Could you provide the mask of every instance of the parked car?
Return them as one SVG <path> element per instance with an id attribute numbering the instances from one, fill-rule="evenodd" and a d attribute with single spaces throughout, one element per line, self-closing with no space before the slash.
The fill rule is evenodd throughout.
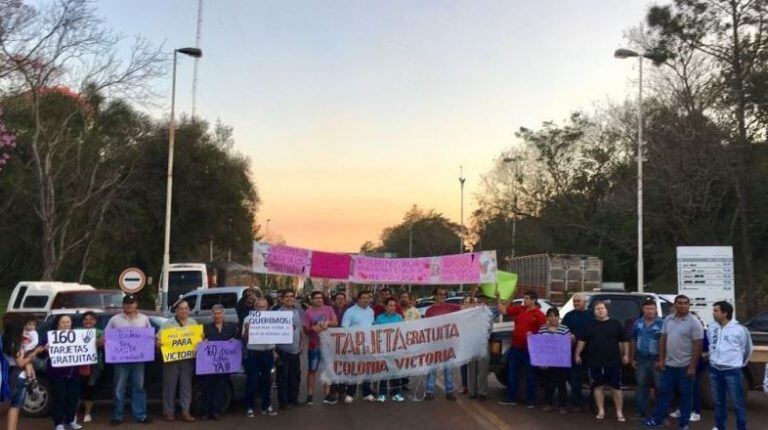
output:
<path id="1" fill-rule="evenodd" d="M 251 287 L 241 286 L 233 287 L 222 287 L 207 289 L 200 289 L 189 292 L 185 294 L 174 303 L 166 314 L 166 316 L 170 316 L 179 301 L 184 300 L 189 304 L 191 317 L 201 324 L 205 324 L 212 321 L 212 307 L 217 304 L 223 305 L 225 312 L 225 321 L 238 323 L 238 319 L 236 309 L 236 305 L 246 290 Z M 256 289 L 260 291 L 258 287 L 252 287 Z"/>
<path id="2" fill-rule="evenodd" d="M 45 359 L 36 359 L 34 365 L 39 384 L 34 387 L 27 396 L 22 410 L 26 416 L 35 417 L 43 417 L 50 413 L 52 406 L 52 399 L 50 383 L 46 373 L 47 368 Z M 158 352 L 155 356 L 155 360 L 145 365 L 145 388 L 148 400 L 162 400 L 162 355 Z M 112 401 L 114 394 L 112 366 L 106 363 L 96 388 L 96 400 Z M 91 309 L 54 310 L 41 324 L 38 329 L 42 340 L 43 333 L 51 329 L 56 316 L 65 313 L 71 316 L 73 320 L 73 327 L 77 328 L 82 327 L 82 319 L 84 312 Z M 240 372 L 232 375 L 230 390 L 225 393 L 224 407 L 225 411 L 234 399 L 243 399 L 245 384 L 245 376 L 241 368 Z M 111 310 L 95 310 L 97 317 L 97 327 L 103 329 L 111 317 L 121 311 L 113 309 Z M 157 331 L 168 320 L 158 312 L 149 312 L 141 311 L 147 315 L 153 328 Z M 195 384 L 193 406 L 198 410 L 202 398 L 199 384 Z"/>

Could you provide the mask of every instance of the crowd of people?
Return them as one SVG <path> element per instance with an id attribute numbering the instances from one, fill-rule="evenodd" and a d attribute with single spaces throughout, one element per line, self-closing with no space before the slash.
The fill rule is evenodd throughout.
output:
<path id="1" fill-rule="evenodd" d="M 537 407 L 539 382 L 544 387 L 543 412 L 556 411 L 563 414 L 585 410 L 585 398 L 581 388 L 587 378 L 597 407 L 596 420 L 606 420 L 605 396 L 609 389 L 618 422 L 626 422 L 621 388 L 622 366 L 632 365 L 637 381 L 636 409 L 646 427 L 661 427 L 670 413 L 681 429 L 687 429 L 690 422 L 700 418 L 699 380 L 708 376 L 714 397 L 716 429 L 725 429 L 727 403 L 732 402 L 739 430 L 746 428 L 742 371 L 753 350 L 749 333 L 733 317 L 733 306 L 724 301 L 713 304 L 714 323 L 707 327 L 690 312 L 690 300 L 682 294 L 674 299 L 674 313 L 662 319 L 653 300 L 643 303 L 641 315 L 628 332 L 620 321 L 610 318 L 607 304 L 597 301 L 588 310 L 586 297 L 577 293 L 573 298 L 574 309 L 561 318 L 556 308 L 541 312 L 535 291 L 524 294 L 522 305 L 513 306 L 495 296 L 497 311 L 515 321 L 510 347 L 507 351 L 507 386 L 502 405 L 516 405 L 520 400 L 528 409 Z M 277 310 L 291 312 L 293 322 L 293 342 L 289 344 L 244 344 L 243 365 L 246 377 L 244 402 L 247 417 L 276 415 L 281 411 L 298 405 L 302 376 L 308 390 L 303 403 L 314 405 L 314 389 L 323 358 L 320 346 L 320 333 L 332 327 L 365 327 L 421 319 L 413 298 L 407 291 L 394 298 L 390 289 L 382 288 L 375 302 L 371 291 L 359 291 L 351 301 L 343 291 L 331 296 L 321 291 L 311 292 L 307 308 L 298 304 L 294 290 L 280 290 L 278 302 L 273 305 L 257 289 L 246 290 L 236 307 L 239 322 L 227 322 L 222 305 L 212 307 L 212 322 L 203 325 L 203 341 L 248 340 L 248 316 L 255 311 Z M 226 393 L 230 386 L 229 374 L 195 375 L 195 359 L 186 359 L 163 363 L 163 420 L 191 422 L 201 419 L 219 420 L 224 412 Z M 104 367 L 104 333 L 97 329 L 98 363 L 92 365 L 54 368 L 48 364 L 55 430 L 81 429 L 77 411 L 83 406 L 82 424 L 91 422 L 96 383 Z M 16 430 L 20 411 L 30 384 L 36 383 L 32 362 L 36 357 L 45 357 L 47 340 L 32 339 L 33 324 L 5 351 L 12 366 L 7 429 Z M 131 416 L 136 423 L 150 423 L 144 386 L 145 363 L 112 363 L 114 395 L 111 422 L 114 427 L 123 423 L 127 388 L 131 386 Z M 323 384 L 323 404 L 354 403 L 359 385 L 363 400 L 373 402 L 404 402 L 410 385 L 408 377 L 356 384 Z M 571 367 L 533 367 L 528 349 L 528 335 L 567 336 L 572 344 Z M 461 366 L 462 391 L 472 399 L 487 400 L 489 360 L 486 355 Z M 446 303 L 447 290 L 439 287 L 434 290 L 434 302 L 425 313 L 426 318 L 448 314 L 471 306 L 489 306 L 492 298 L 470 292 L 462 305 Z M 151 328 L 149 318 L 137 310 L 135 296 L 125 295 L 122 311 L 110 318 L 105 328 Z M 163 329 L 196 325 L 187 302 L 180 301 L 174 306 L 174 314 L 157 332 L 157 348 Z M 441 369 L 446 399 L 454 401 L 457 395 L 452 366 L 446 365 Z M 193 380 L 197 377 L 204 396 L 198 418 L 192 415 Z M 426 377 L 424 400 L 435 399 L 438 369 L 433 369 Z M 62 313 L 52 324 L 56 330 L 72 330 L 72 318 Z M 96 328 L 97 316 L 89 311 L 83 317 L 83 328 Z M 525 377 L 525 393 L 518 393 L 520 377 Z M 272 404 L 273 381 L 277 386 L 277 405 Z M 301 360 L 306 360 L 306 375 L 302 375 Z"/>
<path id="2" fill-rule="evenodd" d="M 664 426 L 667 416 L 676 419 L 678 429 L 688 429 L 690 422 L 700 420 L 701 405 L 700 379 L 708 376 L 715 403 L 715 429 L 725 430 L 728 403 L 733 404 L 738 430 L 745 430 L 747 417 L 743 394 L 743 369 L 747 364 L 753 348 L 749 332 L 734 319 L 734 307 L 723 300 L 713 305 L 714 322 L 707 327 L 690 310 L 690 298 L 679 294 L 674 301 L 674 313 L 662 319 L 657 312 L 657 303 L 651 299 L 642 304 L 642 316 L 634 322 L 629 333 L 620 321 L 609 317 L 607 304 L 599 301 L 592 304 L 592 311 L 588 310 L 586 297 L 577 293 L 573 298 L 574 308 L 560 320 L 558 310 L 552 307 L 544 315 L 538 307 L 536 293 L 530 292 L 524 296 L 524 305 L 508 306 L 500 301 L 499 310 L 515 320 L 511 347 L 507 353 L 507 394 L 500 404 L 515 405 L 518 401 L 518 377 L 524 372 L 526 379 L 525 405 L 529 408 L 535 408 L 538 383 L 536 377 L 542 377 L 545 399 L 542 411 L 552 411 L 556 406 L 560 413 L 579 412 L 585 407 L 581 388 L 584 375 L 588 377 L 597 409 L 596 420 L 606 419 L 605 390 L 610 389 L 618 423 L 626 421 L 621 388 L 623 367 L 630 364 L 635 372 L 637 384 L 636 407 L 644 426 L 652 428 Z M 531 365 L 526 339 L 531 334 L 570 336 L 574 345 L 571 368 L 535 368 Z M 655 394 L 655 406 L 650 401 L 651 391 Z M 567 392 L 566 382 L 571 386 L 570 399 Z M 554 398 L 555 390 L 559 393 L 556 404 Z"/>

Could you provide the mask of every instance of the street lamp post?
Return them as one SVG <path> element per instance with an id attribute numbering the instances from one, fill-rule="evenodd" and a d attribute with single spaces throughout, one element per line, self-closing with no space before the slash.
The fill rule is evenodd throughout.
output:
<path id="1" fill-rule="evenodd" d="M 269 240 L 268 236 L 269 232 L 269 226 L 271 221 L 272 220 L 268 218 L 266 221 L 266 226 L 264 238 L 267 242 Z M 269 278 L 267 273 L 265 273 L 265 289 L 268 289 L 269 285 Z"/>
<path id="2" fill-rule="evenodd" d="M 640 53 L 626 49 L 617 49 L 614 54 L 615 58 L 624 59 L 634 57 L 638 57 L 639 72 L 637 118 L 638 116 L 637 147 L 637 168 L 638 172 L 637 179 L 637 239 L 638 243 L 637 266 L 637 276 L 638 292 L 644 292 L 644 269 L 643 246 L 643 141 L 643 82 L 643 59 L 646 58 L 658 63 L 663 62 L 664 58 L 660 53 L 646 52 Z"/>
<path id="3" fill-rule="evenodd" d="M 511 245 L 510 268 L 511 266 L 511 258 L 514 258 L 516 254 L 516 220 L 517 216 L 516 214 L 517 192 L 518 165 L 519 157 L 506 157 L 502 160 L 505 164 L 514 163 L 512 182 L 510 184 L 510 189 L 512 192 L 510 197 L 513 199 L 512 224 L 512 241 Z"/>
<path id="4" fill-rule="evenodd" d="M 463 218 L 464 210 L 464 186 L 466 179 L 463 174 L 463 166 L 460 166 L 460 174 L 459 178 L 460 186 L 460 223 L 461 229 L 460 234 L 459 253 L 463 253 L 464 247 L 464 240 L 463 236 L 464 230 L 464 216 Z"/>
<path id="5" fill-rule="evenodd" d="M 170 244 L 171 220 L 171 212 L 173 173 L 174 148 L 175 138 L 175 102 L 176 82 L 177 54 L 179 53 L 190 56 L 194 58 L 201 58 L 202 52 L 199 48 L 187 48 L 174 49 L 173 58 L 172 91 L 171 108 L 169 130 L 169 146 L 168 153 L 167 182 L 164 247 L 162 281 L 161 303 L 163 312 L 168 308 L 168 282 L 170 258 L 169 256 Z"/>

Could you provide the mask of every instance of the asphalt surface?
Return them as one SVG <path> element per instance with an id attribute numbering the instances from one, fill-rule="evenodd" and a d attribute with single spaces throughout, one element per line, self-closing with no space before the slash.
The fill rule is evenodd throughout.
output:
<path id="1" fill-rule="evenodd" d="M 487 430 L 522 428 L 533 430 L 560 430 L 565 424 L 569 430 L 639 428 L 640 421 L 632 418 L 634 414 L 634 395 L 630 392 L 625 393 L 625 414 L 629 420 L 625 423 L 617 423 L 613 409 L 609 407 L 605 421 L 597 421 L 590 413 L 570 413 L 564 416 L 556 412 L 542 413 L 540 408 L 527 409 L 523 406 L 502 406 L 497 403 L 503 396 L 503 388 L 491 374 L 488 401 L 482 402 L 459 395 L 457 401 L 448 401 L 440 390 L 433 401 L 413 400 L 414 396 L 423 397 L 423 385 L 418 385 L 417 378 L 411 378 L 411 387 L 416 389 L 407 394 L 408 400 L 403 403 L 369 403 L 362 400 L 358 390 L 358 397 L 353 404 L 323 405 L 319 385 L 313 398 L 317 403 L 312 406 L 302 404 L 297 407 L 291 407 L 275 416 L 258 416 L 246 419 L 242 403 L 235 403 L 220 422 L 200 421 L 188 424 L 180 422 L 168 423 L 162 420 L 160 404 L 156 402 L 150 404 L 150 415 L 155 421 L 149 425 L 133 424 L 129 417 L 118 429 L 167 429 L 169 424 L 178 429 L 201 430 L 216 427 L 228 430 L 263 428 L 285 429 L 290 428 L 310 428 L 314 430 L 364 429 L 368 430 L 402 428 L 446 430 L 450 429 Z M 768 430 L 768 395 L 761 392 L 751 391 L 747 402 L 749 429 Z M 85 429 L 100 429 L 109 428 L 110 402 L 96 404 L 93 423 L 84 425 Z M 52 427 L 50 419 L 22 419 L 20 428 L 26 430 L 48 429 Z M 693 429 L 709 429 L 713 427 L 713 411 L 704 411 L 703 421 L 691 424 Z M 456 373 L 454 380 L 460 387 L 460 379 Z M 731 418 L 728 428 L 736 428 Z M 304 402 L 304 387 L 300 399 Z"/>

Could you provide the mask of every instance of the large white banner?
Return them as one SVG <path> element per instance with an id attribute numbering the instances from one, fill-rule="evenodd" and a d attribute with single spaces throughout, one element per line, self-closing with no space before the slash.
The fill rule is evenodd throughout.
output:
<path id="1" fill-rule="evenodd" d="M 365 328 L 331 328 L 321 333 L 320 339 L 324 367 L 321 378 L 326 382 L 341 383 L 355 383 L 426 374 L 439 366 L 457 367 L 475 358 L 487 355 L 492 314 L 487 307 L 478 307 L 440 316 L 392 324 L 378 325 Z"/>
<path id="2" fill-rule="evenodd" d="M 77 329 L 75 330 L 59 330 L 47 332 L 48 340 L 48 351 L 52 367 L 65 367 L 92 364 L 96 364 L 98 360 L 96 345 L 96 329 Z"/>
<path id="3" fill-rule="evenodd" d="M 289 311 L 252 311 L 244 321 L 249 324 L 248 333 L 248 344 L 252 345 L 265 344 L 292 344 L 294 331 L 293 322 L 293 312 Z"/>

